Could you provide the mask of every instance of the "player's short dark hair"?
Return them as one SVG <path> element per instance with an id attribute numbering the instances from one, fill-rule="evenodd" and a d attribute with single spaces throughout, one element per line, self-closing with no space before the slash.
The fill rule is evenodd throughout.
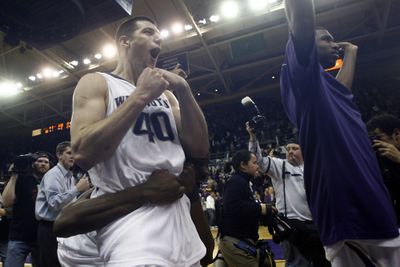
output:
<path id="1" fill-rule="evenodd" d="M 384 133 L 388 135 L 392 135 L 395 129 L 400 129 L 400 119 L 393 115 L 389 114 L 381 114 L 383 115 L 379 115 L 375 116 L 368 121 L 367 124 L 368 131 L 373 131 L 376 129 L 378 129 Z"/>
<path id="2" fill-rule="evenodd" d="M 232 165 L 235 171 L 240 171 L 240 165 L 243 161 L 246 165 L 248 163 L 251 158 L 252 153 L 250 151 L 246 150 L 239 150 L 233 155 L 232 160 Z"/>
<path id="3" fill-rule="evenodd" d="M 68 141 L 64 141 L 60 143 L 59 143 L 56 148 L 56 153 L 57 155 L 61 155 L 68 147 L 71 147 L 71 143 Z"/>
<path id="4" fill-rule="evenodd" d="M 147 21 L 155 25 L 156 25 L 156 22 L 152 19 L 148 17 L 144 16 L 138 16 L 136 17 L 130 18 L 126 20 L 120 24 L 115 35 L 115 39 L 117 43 L 119 39 L 119 38 L 124 35 L 126 36 L 130 36 L 137 30 L 138 26 L 137 27 L 137 22 L 142 21 Z"/>

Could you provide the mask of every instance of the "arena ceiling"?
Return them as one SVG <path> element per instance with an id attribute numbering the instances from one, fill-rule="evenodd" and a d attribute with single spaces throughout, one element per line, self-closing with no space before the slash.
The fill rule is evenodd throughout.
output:
<path id="1" fill-rule="evenodd" d="M 255 13 L 247 10 L 244 6 L 247 0 L 236 1 L 242 5 L 238 17 L 230 19 L 221 18 L 219 22 L 210 22 L 208 18 L 214 14 L 218 14 L 221 1 L 213 0 L 133 0 L 133 15 L 145 15 L 156 19 L 160 29 L 167 28 L 177 21 L 194 26 L 192 30 L 166 38 L 160 58 L 167 58 L 180 55 L 187 58 L 190 73 L 188 80 L 197 99 L 203 106 L 279 88 L 279 71 L 282 60 L 288 33 L 281 1 L 271 7 L 270 12 Z M 16 36 L 23 41 L 16 40 L 9 28 L 0 25 L 1 47 L 0 56 L 0 81 L 20 82 L 24 92 L 14 96 L 0 99 L 0 136 L 5 136 L 44 127 L 52 123 L 67 121 L 71 115 L 71 105 L 73 89 L 79 79 L 88 72 L 99 71 L 111 71 L 115 65 L 115 58 L 107 59 L 97 59 L 93 57 L 106 44 L 113 42 L 113 36 L 117 26 L 127 15 L 118 10 L 98 4 L 106 1 L 80 0 L 93 6 L 83 19 L 73 10 L 65 9 L 61 4 L 69 1 L 49 1 L 49 5 L 34 6 L 36 14 L 44 17 L 55 7 L 62 10 L 75 26 L 66 31 L 61 41 L 56 38 L 33 40 L 35 36 Z M 390 0 L 316 0 L 317 24 L 328 28 L 338 40 L 348 40 L 360 46 L 360 54 L 358 63 L 359 73 L 362 77 L 385 76 L 400 79 L 400 1 Z M 18 19 L 23 19 L 30 7 L 25 3 L 24 10 L 1 10 L 8 14 L 18 14 Z M 57 71 L 53 78 L 38 78 L 37 73 L 42 74 L 43 67 Z M 87 56 L 92 62 L 86 65 L 81 62 Z M 204 25 L 198 21 L 204 18 L 208 19 Z M 76 60 L 80 63 L 77 67 L 70 63 Z M 29 80 L 29 76 L 35 76 L 35 81 Z M 16 3 L 25 1 L 7 0 Z M 79 31 L 75 37 L 68 38 Z M 36 3 L 45 1 L 30 1 Z"/>

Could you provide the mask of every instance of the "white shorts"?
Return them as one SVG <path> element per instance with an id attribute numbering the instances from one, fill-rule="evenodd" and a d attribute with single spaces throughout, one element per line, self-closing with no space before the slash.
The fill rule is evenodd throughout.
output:
<path id="1" fill-rule="evenodd" d="M 383 267 L 389 267 L 400 266 L 400 236 L 392 239 L 386 239 L 378 240 L 380 239 L 366 240 L 350 240 L 340 241 L 330 246 L 325 246 L 326 258 L 332 263 L 332 267 L 346 267 L 350 266 L 355 267 L 365 267 L 366 265 L 358 254 L 350 246 L 355 247 L 359 252 L 363 254 L 363 257 L 376 266 Z M 347 243 L 351 246 L 345 244 Z"/>

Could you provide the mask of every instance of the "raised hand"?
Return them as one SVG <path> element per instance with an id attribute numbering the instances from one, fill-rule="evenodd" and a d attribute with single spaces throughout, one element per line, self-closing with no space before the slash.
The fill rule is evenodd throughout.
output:
<path id="1" fill-rule="evenodd" d="M 160 69 L 147 67 L 143 71 L 139 77 L 137 83 L 137 89 L 135 92 L 145 99 L 146 102 L 149 102 L 160 96 L 169 86 L 169 82 L 165 79 L 163 74 Z"/>
<path id="2" fill-rule="evenodd" d="M 400 151 L 393 145 L 389 143 L 379 140 L 374 140 L 373 143 L 373 147 L 378 151 L 380 155 L 386 157 L 392 161 L 398 163 L 400 163 Z"/>

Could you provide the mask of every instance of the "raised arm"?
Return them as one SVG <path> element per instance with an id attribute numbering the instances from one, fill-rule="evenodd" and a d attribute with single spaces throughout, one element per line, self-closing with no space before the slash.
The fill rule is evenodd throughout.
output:
<path id="1" fill-rule="evenodd" d="M 268 157 L 263 157 L 262 155 L 260 146 L 258 141 L 257 140 L 256 135 L 253 128 L 251 128 L 249 122 L 246 122 L 246 129 L 249 134 L 249 145 L 248 150 L 253 153 L 256 157 L 257 158 L 257 162 L 263 174 L 269 170 L 270 160 Z"/>
<path id="2" fill-rule="evenodd" d="M 344 54 L 343 64 L 336 77 L 337 80 L 350 90 L 351 90 L 354 77 L 355 68 L 357 56 L 358 47 L 348 42 L 340 42 L 342 43 L 338 43 L 339 47 L 343 50 Z"/>
<path id="3" fill-rule="evenodd" d="M 169 85 L 167 81 L 163 79 L 161 74 L 154 69 L 146 68 L 139 77 L 136 89 L 122 105 L 107 118 L 106 115 L 108 96 L 107 84 L 104 78 L 99 74 L 90 74 L 83 77 L 79 82 L 75 90 L 73 98 L 73 111 L 71 127 L 71 139 L 76 163 L 84 170 L 88 170 L 97 163 L 109 158 L 113 154 L 128 130 L 134 122 L 147 103 L 159 96 Z"/>
<path id="4" fill-rule="evenodd" d="M 286 15 L 290 32 L 293 38 L 296 54 L 299 61 L 303 66 L 307 66 L 309 62 L 309 56 L 312 49 L 312 46 L 315 41 L 314 37 L 315 25 L 315 18 L 313 0 L 285 0 L 285 5 Z"/>
<path id="5" fill-rule="evenodd" d="M 13 173 L 5 188 L 3 192 L 3 206 L 6 208 L 12 207 L 14 205 L 15 199 L 15 189 L 18 176 L 17 174 Z"/>
<path id="6" fill-rule="evenodd" d="M 209 152 L 208 129 L 204 116 L 192 93 L 189 85 L 184 78 L 177 75 L 169 71 L 161 70 L 165 79 L 169 82 L 176 95 L 176 99 L 172 92 L 166 91 L 166 94 L 172 106 L 179 133 L 181 143 L 185 152 L 189 157 L 196 158 L 203 158 L 207 156 Z"/>

